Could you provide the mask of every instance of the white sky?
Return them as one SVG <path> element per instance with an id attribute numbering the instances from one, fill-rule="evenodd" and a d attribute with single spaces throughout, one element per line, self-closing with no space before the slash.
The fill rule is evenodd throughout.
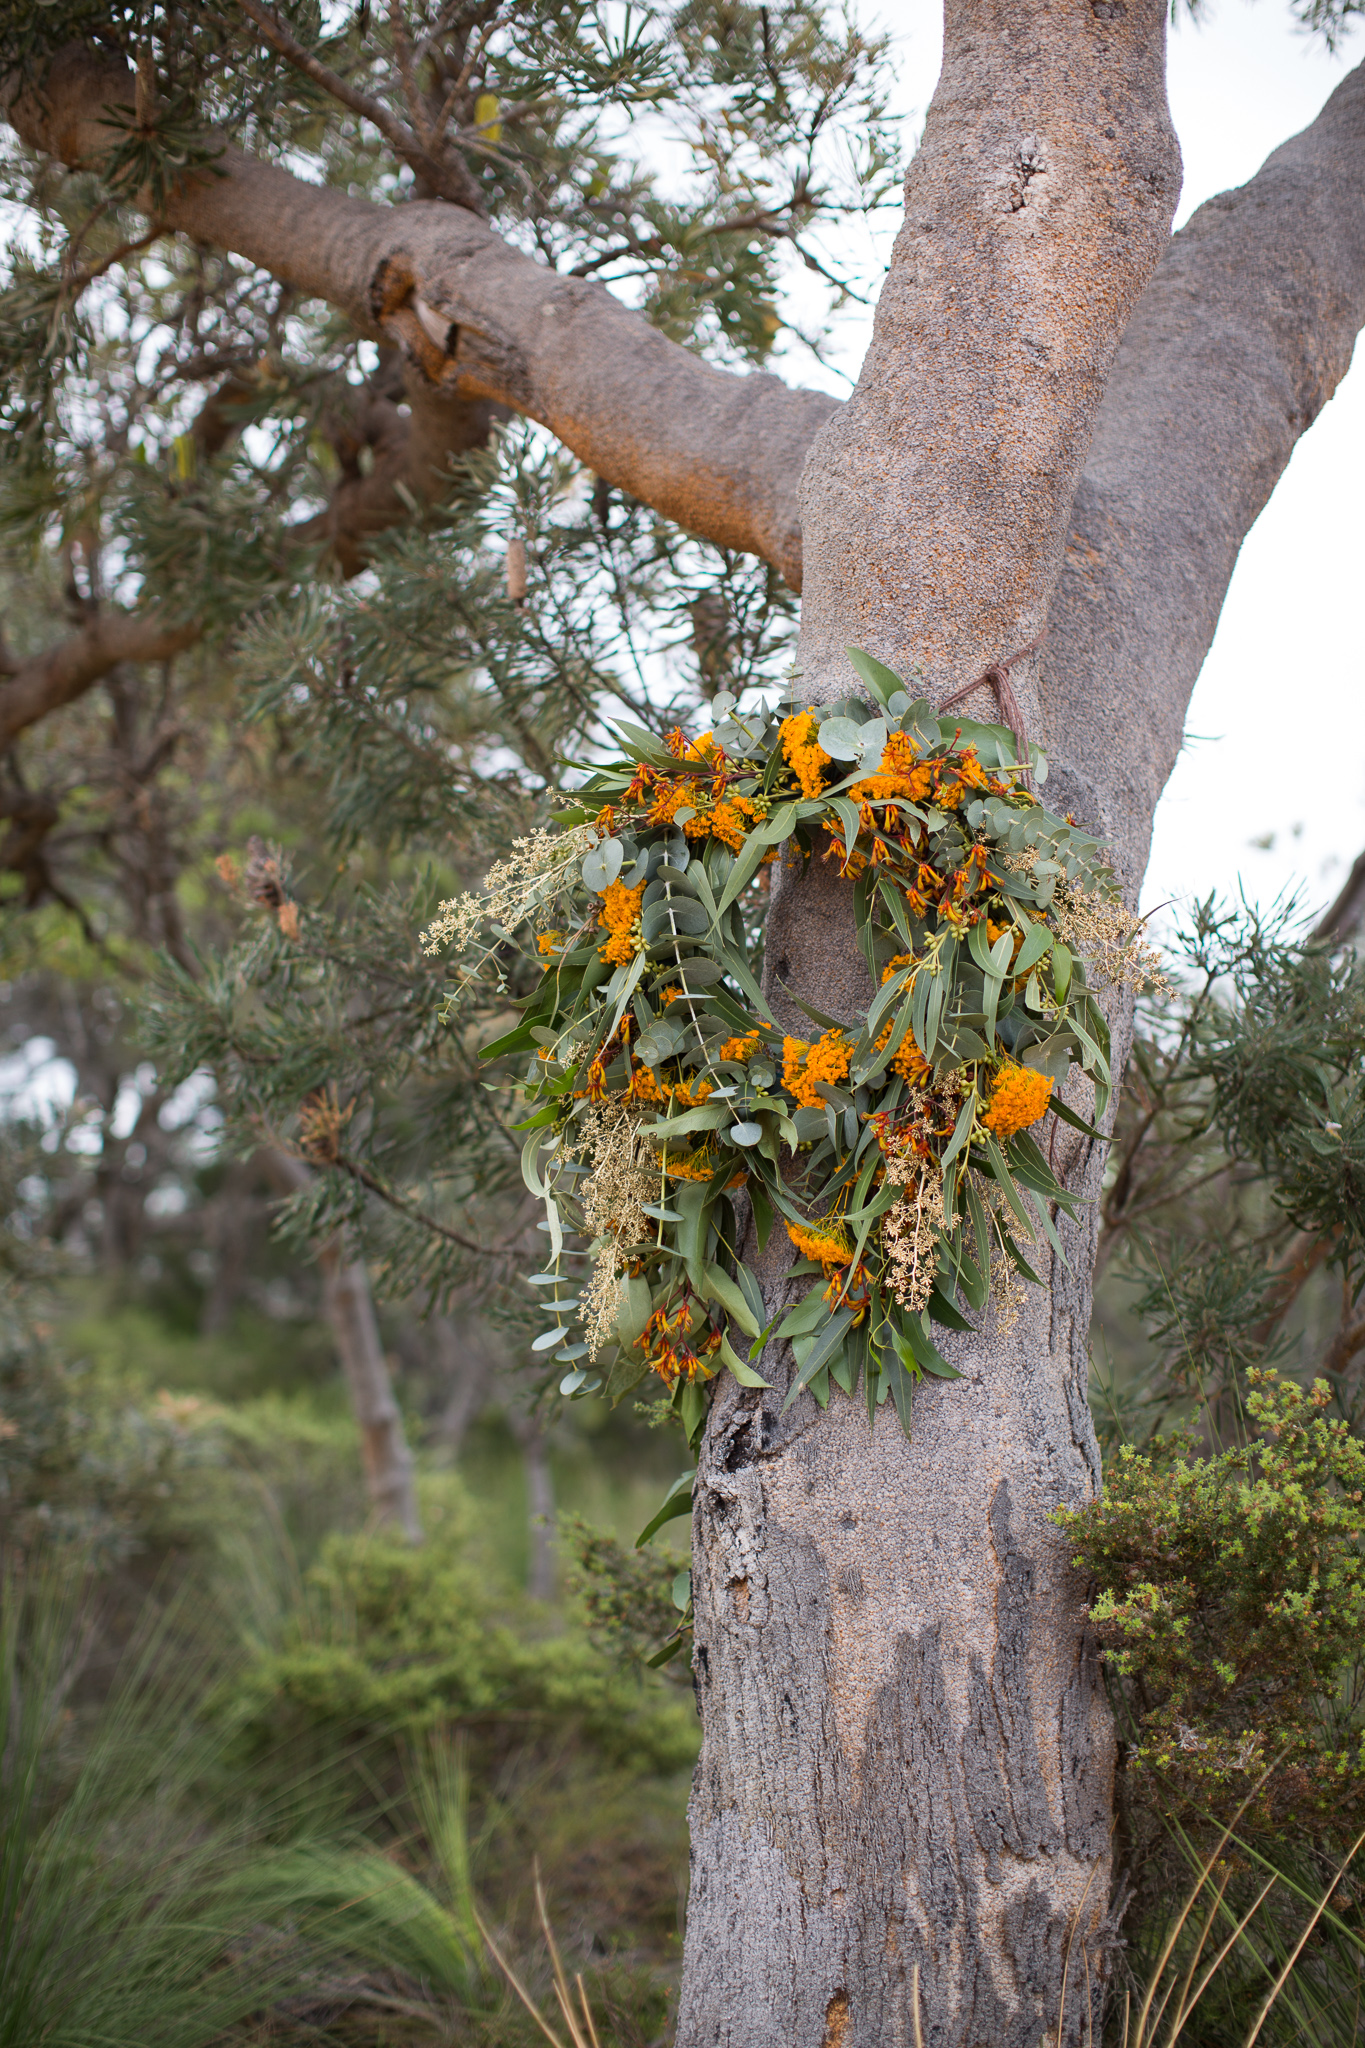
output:
<path id="1" fill-rule="evenodd" d="M 1266 510 L 1245 543 L 1219 629 L 1187 713 L 1187 743 L 1158 812 L 1143 906 L 1245 888 L 1248 897 L 1268 904 L 1280 890 L 1298 888 L 1317 906 L 1330 901 L 1365 842 L 1365 627 L 1359 618 L 1360 478 L 1365 466 L 1365 349 L 1298 449 Z M 1336 85 L 1365 55 L 1365 31 L 1357 27 L 1335 58 L 1296 29 L 1282 0 L 1215 0 L 1203 26 L 1182 23 L 1170 39 L 1169 92 L 1186 168 L 1177 226 L 1211 195 L 1246 181 L 1281 141 L 1311 122 Z M 940 14 L 936 0 L 883 0 L 875 14 L 896 38 L 902 84 L 898 99 L 916 128 L 931 96 L 940 61 Z M 1286 750 L 1285 709 L 1294 717 L 1312 716 L 1323 737 L 1313 748 L 1312 769 Z M 865 346 L 866 328 L 849 321 L 838 360 L 854 371 Z M 823 382 L 804 361 L 786 372 L 803 382 Z"/>

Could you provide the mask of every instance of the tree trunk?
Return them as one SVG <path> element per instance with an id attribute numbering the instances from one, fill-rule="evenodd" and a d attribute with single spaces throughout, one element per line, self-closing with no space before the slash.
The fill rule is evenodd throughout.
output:
<path id="1" fill-rule="evenodd" d="M 316 1255 L 323 1278 L 323 1308 L 333 1335 L 359 1431 L 368 1494 L 376 1522 L 397 1524 L 412 1542 L 423 1538 L 416 1498 L 414 1465 L 380 1338 L 364 1261 L 350 1256 L 340 1235 L 329 1240 Z M 278 1187 L 292 1194 L 307 1185 L 311 1176 L 307 1164 L 274 1147 L 263 1153 L 267 1170 Z"/>
<path id="2" fill-rule="evenodd" d="M 691 1804 L 693 1862 L 679 2048 L 724 2042 L 743 2048 L 876 2048 L 922 2038 L 936 2048 L 1035 2048 L 1042 2037 L 1077 2043 L 1097 2011 L 1108 1901 L 1113 1738 L 1077 1585 L 1051 1511 L 1092 1498 L 1101 1473 L 1086 1397 L 1094 1207 L 1064 1235 L 1072 1270 L 1047 1266 L 1012 1322 L 993 1304 L 977 1333 L 944 1346 L 964 1378 L 920 1388 L 909 1443 L 889 1409 L 869 1429 L 863 1404 L 836 1395 L 823 1415 L 808 1394 L 780 1418 L 791 1360 L 768 1353 L 769 1395 L 725 1386 L 712 1411 L 700 1464 L 694 1523 L 695 1658 L 705 1737 Z M 844 648 L 858 644 L 918 681 L 936 701 L 1035 638 L 1045 623 L 1095 415 L 1125 324 L 1165 245 L 1180 181 L 1164 92 L 1164 9 L 1154 0 L 1018 11 L 972 1 L 948 5 L 944 62 L 859 388 L 816 439 L 803 484 L 802 702 L 830 701 L 855 686 Z M 872 996 L 852 939 L 851 888 L 818 863 L 779 875 L 765 935 L 775 1017 L 804 1030 L 781 981 L 851 1022 Z M 1055 1156 L 1079 1194 L 1096 1195 L 1100 1160 L 1064 1131 Z M 1067 735 L 1041 731 L 1035 662 L 1015 679 L 1034 733 L 1065 748 Z M 769 1243 L 764 1296 L 777 1307 L 789 1248 Z"/>
<path id="3" fill-rule="evenodd" d="M 420 1542 L 422 1531 L 415 1494 L 414 1466 L 380 1339 L 364 1261 L 348 1257 L 341 1240 L 333 1238 L 317 1254 L 323 1277 L 324 1311 L 331 1326 L 359 1429 L 367 1489 L 376 1521 L 397 1524 L 411 1541 Z"/>

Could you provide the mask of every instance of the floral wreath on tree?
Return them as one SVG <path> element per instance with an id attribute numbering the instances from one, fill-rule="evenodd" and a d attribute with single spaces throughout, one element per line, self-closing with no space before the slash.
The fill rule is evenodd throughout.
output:
<path id="1" fill-rule="evenodd" d="M 1097 1129 L 1059 1098 L 1073 1066 L 1093 1081 L 1097 1118 L 1110 1096 L 1109 1035 L 1090 978 L 1142 987 L 1161 978 L 1096 838 L 1036 801 L 1047 763 L 1006 727 L 939 715 L 878 660 L 848 651 L 876 700 L 744 715 L 728 693 L 715 698 L 716 728 L 692 741 L 617 723 L 626 758 L 594 771 L 566 809 L 489 875 L 483 894 L 444 904 L 423 941 L 467 954 L 482 931 L 492 936 L 464 975 L 505 974 L 507 947 L 533 943 L 544 971 L 515 1028 L 482 1049 L 484 1059 L 526 1053 L 523 1178 L 546 1207 L 548 1327 L 534 1342 L 564 1368 L 562 1394 L 622 1396 L 653 1370 L 695 1443 L 719 1372 L 762 1388 L 756 1363 L 769 1343 L 789 1341 L 797 1368 L 785 1400 L 863 1390 L 870 1419 L 890 1397 L 908 1432 L 914 1383 L 923 1375 L 959 1377 L 934 1344 L 932 1326 L 966 1330 L 992 1294 L 1007 1314 L 1020 1276 L 1038 1281 L 1022 1245 L 1042 1237 L 1065 1258 L 1050 1208 L 1077 1210 L 1030 1131 L 1047 1111 L 1093 1137 Z M 817 1029 L 808 1040 L 781 1031 L 760 986 L 765 871 L 785 844 L 789 858 L 830 860 L 852 885 L 857 941 L 876 992 L 865 1017 L 849 1024 L 784 991 Z M 812 1281 L 795 1305 L 771 1317 L 743 1251 L 782 1227 L 794 1252 L 788 1276 Z M 588 1257 L 593 1270 L 579 1291 L 566 1262 Z"/>

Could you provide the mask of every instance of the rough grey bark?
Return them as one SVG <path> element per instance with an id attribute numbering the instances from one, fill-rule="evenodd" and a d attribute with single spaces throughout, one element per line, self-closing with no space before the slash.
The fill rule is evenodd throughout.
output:
<path id="1" fill-rule="evenodd" d="M 1092 1498 L 1101 1475 L 1085 1394 L 1094 1209 L 1072 1239 L 1073 1273 L 1029 1293 L 1011 1321 L 997 1306 L 949 1351 L 963 1378 L 922 1387 L 908 1443 L 894 1414 L 836 1396 L 823 1416 L 807 1394 L 779 1421 L 780 1396 L 726 1391 L 714 1406 L 700 1463 L 693 1528 L 697 1674 L 705 1737 L 690 1810 L 693 1860 L 679 2048 L 873 2048 L 922 2036 L 940 2048 L 1035 2048 L 1042 2035 L 1078 2042 L 1101 1979 L 1108 1887 L 1113 1738 L 1066 1545 L 1049 1515 Z M 944 61 L 859 388 L 816 438 L 803 481 L 804 587 L 799 701 L 830 700 L 855 683 L 845 647 L 863 645 L 941 698 L 1036 635 L 1046 622 L 1094 418 L 1125 326 L 1167 240 L 1180 175 L 1164 92 L 1164 7 L 1156 0 L 1094 10 L 1082 0 L 1022 15 L 993 0 L 949 0 Z M 872 996 L 852 941 L 851 886 L 815 862 L 780 871 L 766 933 L 774 1015 L 791 1030 L 803 1021 L 780 997 L 783 980 L 851 1021 Z M 770 1308 L 779 1305 L 784 1248 L 771 1243 Z M 790 1365 L 769 1356 L 766 1373 L 784 1391 Z M 1036 677 L 1022 689 L 1037 724 Z"/>

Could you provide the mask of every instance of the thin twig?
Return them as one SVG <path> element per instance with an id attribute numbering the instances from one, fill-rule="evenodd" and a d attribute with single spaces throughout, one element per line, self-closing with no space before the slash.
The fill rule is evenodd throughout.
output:
<path id="1" fill-rule="evenodd" d="M 370 122 L 413 170 L 419 172 L 445 199 L 480 215 L 485 212 L 474 181 L 462 163 L 443 155 L 438 157 L 378 100 L 356 88 L 307 50 L 260 0 L 239 0 L 239 4 L 265 37 L 285 59 L 348 108 Z"/>

